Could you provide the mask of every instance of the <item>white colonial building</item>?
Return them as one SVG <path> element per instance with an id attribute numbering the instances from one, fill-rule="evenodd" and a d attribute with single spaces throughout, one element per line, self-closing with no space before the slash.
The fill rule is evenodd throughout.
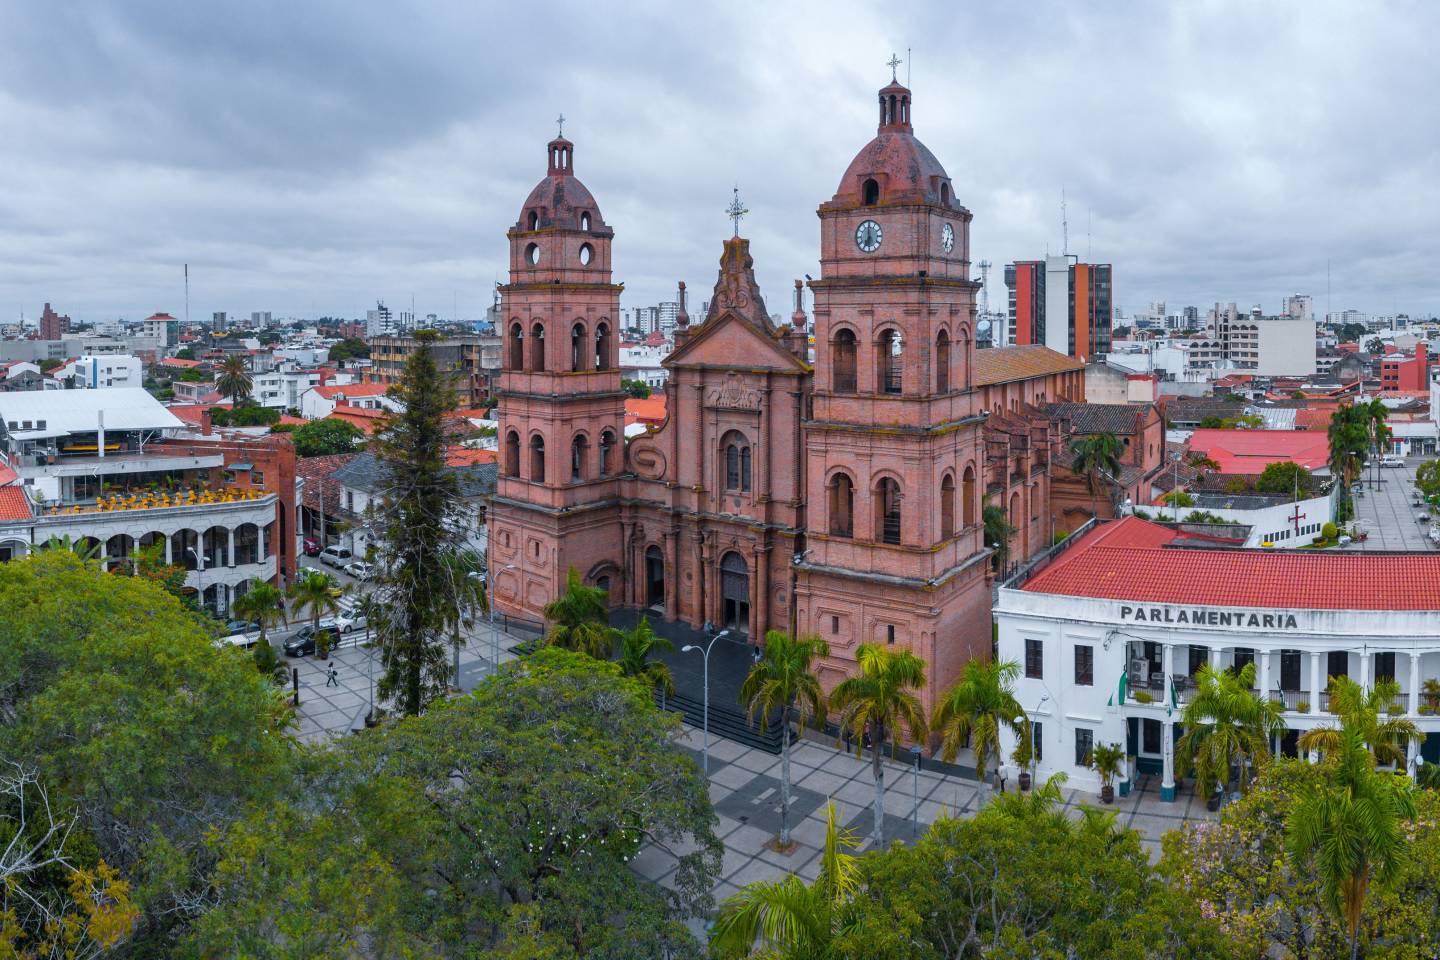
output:
<path id="1" fill-rule="evenodd" d="M 1121 744 L 1130 758 L 1128 782 L 1144 774 L 1159 775 L 1162 799 L 1176 798 L 1174 745 L 1181 733 L 1181 712 L 1195 688 L 1194 675 L 1202 664 L 1238 669 L 1256 663 L 1256 688 L 1283 705 L 1286 729 L 1274 747 L 1293 756 L 1300 731 L 1336 721 L 1327 711 L 1329 677 L 1348 676 L 1367 688 L 1380 678 L 1394 678 L 1402 691 L 1391 709 L 1414 720 L 1427 737 L 1411 746 L 1411 764 L 1440 761 L 1440 705 L 1424 694 L 1424 681 L 1440 674 L 1440 554 L 1244 549 L 1217 539 L 1132 517 L 1091 526 L 1063 543 L 1038 565 L 1001 585 L 995 609 L 999 658 L 1021 664 L 1016 696 L 1035 725 L 1038 778 L 1063 771 L 1077 788 L 1098 791 L 1099 779 L 1084 763 L 1095 743 Z"/>

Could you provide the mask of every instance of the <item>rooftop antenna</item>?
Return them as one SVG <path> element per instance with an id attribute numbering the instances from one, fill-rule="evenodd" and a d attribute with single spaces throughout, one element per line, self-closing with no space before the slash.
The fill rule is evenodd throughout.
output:
<path id="1" fill-rule="evenodd" d="M 1087 207 L 1087 262 L 1092 262 L 1092 234 L 1091 230 L 1092 222 L 1092 215 L 1093 211 Z"/>
<path id="2" fill-rule="evenodd" d="M 1067 204 L 1064 186 L 1062 184 L 1062 256 L 1068 256 L 1068 221 Z"/>
<path id="3" fill-rule="evenodd" d="M 911 86 L 911 71 L 913 64 L 911 49 L 907 47 L 907 56 L 906 60 L 907 70 L 907 87 Z"/>
<path id="4" fill-rule="evenodd" d="M 185 321 L 188 328 L 190 320 L 189 305 L 188 262 L 184 266 L 185 311 Z"/>

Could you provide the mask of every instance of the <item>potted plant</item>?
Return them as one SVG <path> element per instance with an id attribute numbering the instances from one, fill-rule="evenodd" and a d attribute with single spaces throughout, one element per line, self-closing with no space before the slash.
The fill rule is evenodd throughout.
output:
<path id="1" fill-rule="evenodd" d="M 1114 779 L 1120 773 L 1125 754 L 1124 749 L 1118 744 L 1099 743 L 1092 748 L 1088 764 L 1101 777 L 1101 801 L 1107 804 L 1114 803 Z"/>
<path id="2" fill-rule="evenodd" d="M 1139 689 L 1132 692 L 1133 699 L 1140 704 L 1150 704 L 1154 702 L 1154 698 L 1147 690 Z"/>
<path id="3" fill-rule="evenodd" d="M 1296 704 L 1296 712 L 1303 713 L 1309 713 L 1310 709 L 1310 702 L 1301 700 Z"/>
<path id="4" fill-rule="evenodd" d="M 1440 711 L 1440 679 L 1431 678 L 1424 681 L 1421 696 L 1432 715 Z"/>
<path id="5" fill-rule="evenodd" d="M 1021 791 L 1027 791 L 1031 788 L 1032 780 L 1029 768 L 1033 759 L 1031 733 L 1028 721 L 1019 733 L 1017 745 L 1010 757 L 1020 770 L 1018 778 L 1019 786 Z"/>

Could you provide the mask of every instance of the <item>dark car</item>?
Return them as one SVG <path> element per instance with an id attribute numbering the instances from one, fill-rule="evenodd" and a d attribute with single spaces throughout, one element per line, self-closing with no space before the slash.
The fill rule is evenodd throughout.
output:
<path id="1" fill-rule="evenodd" d="M 307 537 L 302 541 L 302 551 L 306 556 L 315 557 L 321 553 L 323 548 L 320 542 L 316 539 Z"/>
<path id="2" fill-rule="evenodd" d="M 233 634 L 254 632 L 259 630 L 259 626 L 258 622 L 239 619 L 229 619 L 225 621 L 225 630 L 227 634 Z"/>
<path id="3" fill-rule="evenodd" d="M 313 625 L 307 625 L 302 627 L 284 643 L 283 649 L 286 657 L 302 657 L 314 654 L 316 649 L 316 640 L 318 632 Z"/>

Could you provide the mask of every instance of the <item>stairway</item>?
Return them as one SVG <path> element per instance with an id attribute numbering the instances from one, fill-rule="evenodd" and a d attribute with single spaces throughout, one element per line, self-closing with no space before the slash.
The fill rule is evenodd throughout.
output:
<path id="1" fill-rule="evenodd" d="M 773 717 L 770 723 L 758 726 L 736 708 L 718 704 L 712 699 L 709 712 L 709 730 L 712 735 L 726 738 L 759 750 L 778 755 L 781 749 L 781 724 L 777 715 Z M 679 693 L 665 698 L 664 709 L 681 714 L 687 724 L 698 729 L 703 727 L 703 701 Z"/>

